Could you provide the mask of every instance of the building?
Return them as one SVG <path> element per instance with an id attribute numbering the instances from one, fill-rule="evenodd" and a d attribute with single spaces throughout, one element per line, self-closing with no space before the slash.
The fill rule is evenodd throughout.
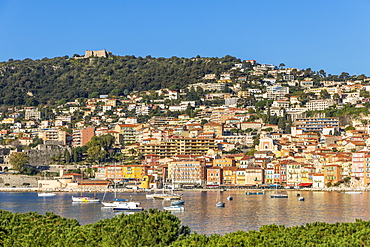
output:
<path id="1" fill-rule="evenodd" d="M 206 169 L 207 173 L 207 177 L 206 182 L 207 180 L 207 185 L 219 185 L 223 184 L 223 169 L 220 167 L 210 167 Z"/>
<path id="2" fill-rule="evenodd" d="M 277 85 L 269 86 L 266 87 L 266 98 L 271 99 L 282 100 L 288 93 L 289 95 L 289 87 L 284 87 L 278 84 Z"/>
<path id="3" fill-rule="evenodd" d="M 339 129 L 339 118 L 328 118 L 322 117 L 324 118 L 297 118 L 294 122 L 292 128 L 292 135 L 294 135 L 297 133 L 296 129 L 300 129 L 304 132 L 318 131 L 322 131 L 325 128 L 332 128 Z"/>
<path id="4" fill-rule="evenodd" d="M 330 183 L 333 185 L 338 182 L 343 181 L 341 177 L 342 167 L 339 165 L 327 165 L 323 167 L 324 171 L 324 182 L 326 186 L 329 182 Z"/>
<path id="5" fill-rule="evenodd" d="M 312 100 L 306 103 L 306 108 L 311 111 L 321 111 L 326 109 L 335 104 L 333 100 Z"/>
<path id="6" fill-rule="evenodd" d="M 40 120 L 41 118 L 41 112 L 36 109 L 37 108 L 29 107 L 31 108 L 26 108 L 25 111 L 25 120 Z"/>
<path id="7" fill-rule="evenodd" d="M 90 141 L 93 136 L 95 136 L 95 128 L 93 127 L 86 127 L 88 128 L 78 129 L 73 129 L 72 140 L 72 147 L 80 147 L 85 146 L 88 141 Z"/>
<path id="8" fill-rule="evenodd" d="M 39 138 L 40 138 L 43 140 L 44 144 L 59 145 L 66 145 L 67 141 L 67 135 L 66 131 L 55 128 L 46 128 L 48 129 L 44 129 L 40 130 L 39 134 Z"/>
<path id="9" fill-rule="evenodd" d="M 138 130 L 140 126 L 139 124 L 117 124 L 114 130 L 119 133 L 122 137 L 123 138 L 120 138 L 122 141 L 121 145 L 122 144 L 132 143 L 137 142 Z"/>
<path id="10" fill-rule="evenodd" d="M 205 166 L 203 162 L 199 160 L 192 160 L 188 159 L 190 160 L 174 161 L 169 163 L 172 167 L 171 171 L 172 173 L 172 180 L 173 184 L 180 186 L 183 185 L 194 185 L 199 186 L 203 185 L 206 177 L 206 171 Z"/>

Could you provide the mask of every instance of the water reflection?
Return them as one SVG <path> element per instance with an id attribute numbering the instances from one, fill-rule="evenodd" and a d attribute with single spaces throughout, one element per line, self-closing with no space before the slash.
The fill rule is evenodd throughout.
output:
<path id="1" fill-rule="evenodd" d="M 270 198 L 269 196 L 272 192 L 268 191 L 265 195 L 245 195 L 245 191 L 234 191 L 220 193 L 221 200 L 226 203 L 225 208 L 216 208 L 217 192 L 209 191 L 207 192 L 183 192 L 185 212 L 173 212 L 182 222 L 193 230 L 201 234 L 225 233 L 237 231 L 258 230 L 262 225 L 271 224 L 276 224 L 288 226 L 299 225 L 319 221 L 331 223 L 340 222 L 353 222 L 357 219 L 370 220 L 368 205 L 370 193 L 356 194 L 346 194 L 335 192 L 299 192 L 305 197 L 305 201 L 298 201 L 297 192 L 288 191 L 289 198 Z M 78 196 L 78 193 L 58 193 L 53 197 L 38 197 L 36 193 L 15 193 L 1 192 L 0 209 L 23 213 L 33 211 L 40 213 L 51 212 L 67 218 L 76 219 L 82 224 L 90 224 L 102 219 L 115 217 L 119 214 L 108 208 L 102 208 L 100 203 L 72 203 L 71 196 Z M 147 200 L 143 194 L 118 193 L 118 197 L 140 202 L 145 209 L 154 208 L 162 209 L 172 203 L 168 201 Z M 113 195 L 106 194 L 105 201 L 113 200 Z M 97 193 L 97 198 L 103 198 L 103 193 Z M 229 195 L 234 197 L 232 201 L 226 200 Z M 93 196 L 93 193 L 86 193 L 85 196 Z"/>

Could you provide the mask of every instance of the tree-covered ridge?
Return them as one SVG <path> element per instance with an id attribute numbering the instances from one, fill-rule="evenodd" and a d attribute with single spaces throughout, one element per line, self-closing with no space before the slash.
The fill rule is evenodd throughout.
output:
<path id="1" fill-rule="evenodd" d="M 303 226 L 287 227 L 275 225 L 262 226 L 259 231 L 239 232 L 222 235 L 215 234 L 208 236 L 195 233 L 190 234 L 190 228 L 182 226 L 180 220 L 169 212 L 163 212 L 155 209 L 132 215 L 126 215 L 122 214 L 116 217 L 99 221 L 94 224 L 80 226 L 76 220 L 66 219 L 51 213 L 43 215 L 34 212 L 19 214 L 0 210 L 0 246 L 130 246 L 172 246 L 176 247 L 201 246 L 254 246 L 357 246 L 370 246 L 370 222 L 358 220 L 353 223 L 340 223 L 332 224 L 317 222 Z"/>
<path id="2" fill-rule="evenodd" d="M 46 58 L 39 60 L 12 60 L 0 63 L 0 104 L 9 105 L 24 105 L 27 100 L 44 104 L 62 99 L 73 100 L 77 98 L 87 98 L 91 93 L 123 95 L 125 91 L 139 91 L 164 88 L 185 88 L 187 84 L 197 82 L 207 73 L 221 73 L 231 68 L 236 63 L 240 63 L 240 59 L 230 56 L 222 58 L 186 58 L 172 57 L 167 59 L 161 58 L 126 56 L 113 56 L 109 58 L 96 58 L 76 59 L 65 56 L 50 59 Z"/>

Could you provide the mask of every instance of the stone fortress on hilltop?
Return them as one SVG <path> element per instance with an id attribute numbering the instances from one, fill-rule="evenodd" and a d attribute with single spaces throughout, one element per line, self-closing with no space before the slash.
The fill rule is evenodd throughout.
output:
<path id="1" fill-rule="evenodd" d="M 74 57 L 75 59 L 79 59 L 95 57 L 103 57 L 107 58 L 112 55 L 112 52 L 107 52 L 106 49 L 102 49 L 104 50 L 91 51 L 93 50 L 85 50 L 85 55 L 80 57 Z"/>

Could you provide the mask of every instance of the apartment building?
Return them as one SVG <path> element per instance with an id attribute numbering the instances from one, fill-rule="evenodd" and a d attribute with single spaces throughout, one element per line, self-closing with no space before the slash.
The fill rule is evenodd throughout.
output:
<path id="1" fill-rule="evenodd" d="M 292 135 L 293 133 L 293 128 L 300 129 L 305 132 L 317 131 L 321 131 L 325 128 L 339 128 L 339 118 L 327 118 L 323 117 L 325 118 L 298 118 L 294 121 L 292 129 Z"/>
<path id="2" fill-rule="evenodd" d="M 88 141 L 90 141 L 93 136 L 95 136 L 95 128 L 93 127 L 86 127 L 88 128 L 78 129 L 73 129 L 72 138 L 72 147 L 80 147 L 85 146 Z"/>
<path id="3" fill-rule="evenodd" d="M 43 139 L 44 144 L 59 145 L 66 145 L 67 143 L 67 135 L 66 131 L 61 130 L 56 128 L 46 128 L 48 129 L 44 129 L 40 130 L 39 134 L 39 138 Z"/>
<path id="4" fill-rule="evenodd" d="M 169 166 L 172 166 L 172 171 L 171 169 L 173 182 L 176 185 L 184 185 L 188 184 L 195 185 L 203 185 L 206 178 L 206 173 L 205 166 L 204 162 L 203 162 L 199 160 L 184 160 L 180 161 L 176 161 L 170 162 Z"/>
<path id="5" fill-rule="evenodd" d="M 312 100 L 308 102 L 307 101 L 306 105 L 305 105 L 308 110 L 313 111 L 321 111 L 326 109 L 335 104 L 333 100 Z"/>

